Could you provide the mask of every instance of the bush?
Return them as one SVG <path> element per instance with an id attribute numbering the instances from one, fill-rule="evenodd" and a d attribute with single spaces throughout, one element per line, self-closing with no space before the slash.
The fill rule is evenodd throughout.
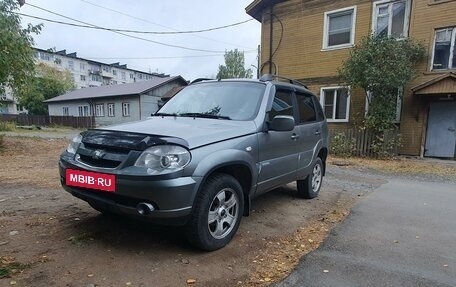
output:
<path id="1" fill-rule="evenodd" d="M 397 134 L 392 131 L 384 131 L 377 134 L 370 145 L 370 148 L 375 157 L 379 158 L 386 159 L 392 158 L 397 155 L 397 149 L 402 146 L 402 139 L 400 134 Z"/>
<path id="2" fill-rule="evenodd" d="M 355 148 L 355 139 L 353 138 L 348 138 L 345 133 L 341 132 L 337 132 L 330 140 L 330 153 L 336 156 L 345 157 L 347 157 L 351 156 Z"/>

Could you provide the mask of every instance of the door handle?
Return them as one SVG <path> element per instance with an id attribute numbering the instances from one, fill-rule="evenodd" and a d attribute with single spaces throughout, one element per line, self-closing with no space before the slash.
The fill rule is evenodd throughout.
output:
<path id="1" fill-rule="evenodd" d="M 297 140 L 299 137 L 300 136 L 296 134 L 292 134 L 291 137 L 292 140 Z"/>
<path id="2" fill-rule="evenodd" d="M 321 135 L 321 132 L 320 131 L 316 131 L 315 134 L 317 136 Z"/>
<path id="3" fill-rule="evenodd" d="M 454 132 L 456 131 L 456 129 L 454 128 L 450 128 L 452 127 L 448 128 L 449 131 Z"/>

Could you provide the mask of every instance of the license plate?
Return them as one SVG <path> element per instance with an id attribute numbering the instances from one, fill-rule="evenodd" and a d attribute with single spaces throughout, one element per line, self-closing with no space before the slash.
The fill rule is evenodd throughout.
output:
<path id="1" fill-rule="evenodd" d="M 87 188 L 104 191 L 111 192 L 115 192 L 115 175 L 105 174 L 85 171 L 69 169 L 66 169 L 66 185 L 71 186 Z"/>

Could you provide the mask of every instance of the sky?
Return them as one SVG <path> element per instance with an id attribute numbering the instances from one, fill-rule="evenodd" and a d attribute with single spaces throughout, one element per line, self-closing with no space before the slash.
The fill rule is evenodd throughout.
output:
<path id="1" fill-rule="evenodd" d="M 57 24 L 22 16 L 22 25 L 44 23 L 41 34 L 34 36 L 35 47 L 42 49 L 54 48 L 58 50 L 65 50 L 69 53 L 77 52 L 78 57 L 90 59 L 105 63 L 121 62 L 130 68 L 146 72 L 155 72 L 168 74 L 172 76 L 181 75 L 187 80 L 205 77 L 215 77 L 219 65 L 224 63 L 224 51 L 237 49 L 245 52 L 245 67 L 252 69 L 255 76 L 257 63 L 257 48 L 260 43 L 261 24 L 245 13 L 245 8 L 254 0 L 195 0 L 191 1 L 181 0 L 169 0 L 165 1 L 151 0 L 25 0 L 26 4 L 17 12 L 38 17 L 72 23 L 78 23 L 32 6 L 32 5 L 72 18 L 102 27 L 143 31 L 165 32 L 199 30 L 223 26 L 251 19 L 246 23 L 224 29 L 200 33 L 188 34 L 160 35 L 124 33 L 130 35 L 168 44 L 197 50 L 191 50 L 166 46 L 129 37 L 108 31 L 90 29 Z"/>

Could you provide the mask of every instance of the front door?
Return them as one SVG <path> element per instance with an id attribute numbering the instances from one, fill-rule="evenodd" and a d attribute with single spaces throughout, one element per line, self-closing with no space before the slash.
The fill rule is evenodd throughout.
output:
<path id="1" fill-rule="evenodd" d="M 280 186 L 295 180 L 301 143 L 302 139 L 299 136 L 299 129 L 296 125 L 293 131 L 272 131 L 264 132 L 259 134 L 259 167 L 257 195 L 276 187 Z M 268 114 L 270 122 L 276 115 L 288 115 L 296 118 L 293 100 L 293 91 L 284 89 L 282 90 L 277 90 L 271 109 Z"/>
<path id="2" fill-rule="evenodd" d="M 435 102 L 430 105 L 428 120 L 426 139 L 425 151 L 424 155 L 431 157 L 440 157 L 451 158 L 455 157 L 456 149 L 456 102 Z"/>

